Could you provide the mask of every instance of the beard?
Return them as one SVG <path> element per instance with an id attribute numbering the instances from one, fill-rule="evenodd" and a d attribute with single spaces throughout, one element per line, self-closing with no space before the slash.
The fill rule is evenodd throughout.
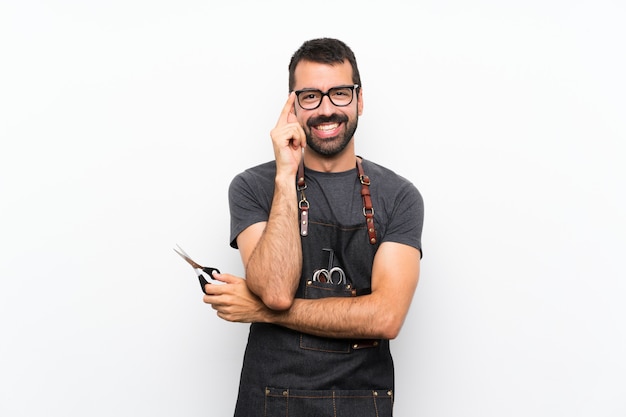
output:
<path id="1" fill-rule="evenodd" d="M 322 116 L 309 119 L 307 122 L 305 131 L 307 146 L 317 153 L 324 156 L 329 157 L 340 154 L 345 149 L 352 139 L 358 125 L 358 115 L 352 122 L 347 116 L 343 115 L 334 114 L 326 117 Z M 337 136 L 321 139 L 312 134 L 311 126 L 315 126 L 324 123 L 331 123 L 333 122 L 342 123 L 346 126 L 344 133 Z"/>

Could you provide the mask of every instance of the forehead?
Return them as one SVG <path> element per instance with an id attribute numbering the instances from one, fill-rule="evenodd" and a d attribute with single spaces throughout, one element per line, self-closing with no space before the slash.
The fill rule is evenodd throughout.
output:
<path id="1" fill-rule="evenodd" d="M 352 78 L 352 67 L 347 60 L 342 63 L 326 64 L 308 61 L 302 61 L 297 64 L 294 73 L 294 79 L 295 81 L 294 90 L 309 88 L 319 89 L 324 91 L 330 88 L 340 85 L 349 85 L 353 83 Z"/>

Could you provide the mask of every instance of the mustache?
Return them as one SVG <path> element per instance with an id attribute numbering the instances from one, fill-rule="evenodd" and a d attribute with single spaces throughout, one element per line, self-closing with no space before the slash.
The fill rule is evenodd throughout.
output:
<path id="1" fill-rule="evenodd" d="M 333 114 L 328 116 L 319 116 L 310 118 L 307 122 L 307 127 L 311 127 L 325 123 L 347 123 L 349 120 L 346 115 L 337 114 Z"/>

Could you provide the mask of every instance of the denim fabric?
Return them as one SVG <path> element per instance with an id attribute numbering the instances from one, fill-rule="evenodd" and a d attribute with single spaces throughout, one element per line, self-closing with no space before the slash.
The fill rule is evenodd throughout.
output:
<path id="1" fill-rule="evenodd" d="M 282 416 L 305 417 L 335 416 L 346 417 L 372 417 L 391 416 L 393 405 L 393 392 L 389 390 L 318 390 L 314 391 L 281 389 L 268 387 L 265 391 L 266 398 L 263 416 Z"/>
<path id="2" fill-rule="evenodd" d="M 251 327 L 242 370 L 238 398 L 235 413 L 235 417 L 305 417 L 309 416 L 358 417 L 392 417 L 394 380 L 393 364 L 388 340 L 358 340 L 326 338 L 306 334 L 271 324 L 253 323 Z M 377 246 L 369 244 L 362 214 L 358 224 L 347 227 L 333 225 L 328 222 L 310 221 L 309 235 L 302 239 L 304 259 L 302 276 L 296 297 L 312 299 L 328 297 L 355 297 L 371 292 L 371 274 L 373 259 Z M 312 278 L 323 269 L 327 271 L 341 269 L 345 274 L 346 282 L 339 285 L 333 283 L 316 281 Z M 328 320 L 340 319 L 336 317 L 324 317 Z M 332 278 L 337 283 L 339 274 Z"/>

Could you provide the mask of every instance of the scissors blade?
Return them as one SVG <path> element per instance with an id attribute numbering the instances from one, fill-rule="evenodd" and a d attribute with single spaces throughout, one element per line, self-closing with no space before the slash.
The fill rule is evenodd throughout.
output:
<path id="1" fill-rule="evenodd" d="M 180 246 L 176 245 L 178 247 L 178 251 L 175 247 L 174 251 L 192 266 L 193 268 L 198 269 L 202 269 L 203 267 L 191 259 Z"/>

